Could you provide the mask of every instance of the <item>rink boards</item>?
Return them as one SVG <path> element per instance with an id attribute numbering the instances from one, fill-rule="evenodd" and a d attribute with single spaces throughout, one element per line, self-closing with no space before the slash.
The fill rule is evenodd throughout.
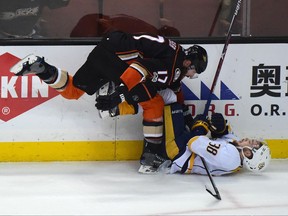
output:
<path id="1" fill-rule="evenodd" d="M 142 150 L 142 120 L 141 113 L 137 115 L 103 119 L 99 117 L 95 105 L 95 96 L 85 95 L 78 100 L 67 100 L 63 98 L 55 91 L 42 82 L 35 76 L 17 77 L 9 72 L 9 68 L 19 59 L 31 53 L 45 57 L 47 62 L 67 71 L 73 75 L 85 60 L 94 46 L 0 46 L 0 53 L 1 90 L 0 99 L 0 132 L 0 161 L 61 161 L 94 160 L 131 160 L 138 159 Z M 223 113 L 231 124 L 236 134 L 240 137 L 264 138 L 272 149 L 272 158 L 287 158 L 288 154 L 287 116 L 288 108 L 287 98 L 288 94 L 288 67 L 285 55 L 288 49 L 288 44 L 230 44 L 228 49 L 216 87 L 211 105 L 212 110 Z M 207 69 L 198 79 L 193 80 L 183 79 L 183 86 L 185 97 L 185 101 L 189 106 L 194 116 L 203 112 L 207 98 L 223 47 L 221 44 L 204 44 L 209 56 L 209 63 Z"/>

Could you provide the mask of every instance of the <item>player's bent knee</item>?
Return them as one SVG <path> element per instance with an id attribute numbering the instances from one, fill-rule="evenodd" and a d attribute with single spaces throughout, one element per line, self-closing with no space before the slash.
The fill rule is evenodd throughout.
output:
<path id="1" fill-rule="evenodd" d="M 143 110 L 143 118 L 148 121 L 162 121 L 163 117 L 164 101 L 162 97 L 158 94 L 155 97 L 150 100 L 143 102 L 139 103 Z"/>

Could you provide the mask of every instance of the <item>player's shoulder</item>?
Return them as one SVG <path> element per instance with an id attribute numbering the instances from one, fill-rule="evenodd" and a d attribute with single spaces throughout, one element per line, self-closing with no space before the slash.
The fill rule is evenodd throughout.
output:
<path id="1" fill-rule="evenodd" d="M 198 144 L 201 145 L 205 145 L 205 143 L 210 143 L 208 142 L 212 141 L 210 138 L 204 135 L 199 135 L 201 136 L 195 136 L 190 139 L 189 142 L 190 143 L 192 144 L 192 142 L 194 146 L 197 146 Z"/>

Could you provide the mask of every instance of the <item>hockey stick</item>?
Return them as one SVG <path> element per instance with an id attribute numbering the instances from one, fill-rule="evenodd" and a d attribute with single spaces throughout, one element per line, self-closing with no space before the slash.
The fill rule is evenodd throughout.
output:
<path id="1" fill-rule="evenodd" d="M 212 86 L 211 84 L 210 92 L 208 97 L 207 102 L 205 106 L 205 109 L 203 114 L 207 117 L 208 113 L 212 98 L 212 95 L 218 79 L 226 54 L 227 49 L 231 39 L 232 34 L 231 32 L 232 26 L 233 28 L 234 21 L 237 15 L 241 5 L 241 1 L 243 0 L 238 0 L 236 6 L 235 11 L 232 18 L 227 34 L 224 46 L 222 52 L 217 68 L 213 81 Z"/>
<path id="2" fill-rule="evenodd" d="M 223 4 L 223 0 L 220 2 L 220 4 L 218 8 L 212 24 L 211 27 L 210 31 L 209 32 L 208 36 L 212 36 L 213 32 L 215 28 L 216 23 L 222 8 Z"/>
<path id="3" fill-rule="evenodd" d="M 213 179 L 211 174 L 209 170 L 208 171 L 208 167 L 205 160 L 200 156 L 202 162 L 206 171 L 210 181 L 214 190 L 215 194 L 213 193 L 212 192 L 212 191 L 208 189 L 206 185 L 205 184 L 206 190 L 208 192 L 214 197 L 219 200 L 221 200 L 221 197 L 217 187 L 216 186 Z"/>
<path id="4" fill-rule="evenodd" d="M 204 112 L 204 116 L 207 116 L 211 102 L 213 93 L 223 64 L 227 49 L 230 42 L 231 36 L 232 35 L 231 30 L 233 26 L 234 22 L 235 19 L 239 11 L 241 4 L 241 0 L 238 0 L 236 6 L 235 11 L 232 18 L 228 31 L 223 49 L 214 78 L 212 85 L 210 89 L 209 97 L 208 97 Z M 214 194 L 206 187 L 206 191 L 208 192 L 217 199 L 221 201 L 221 197 L 217 187 L 216 186 L 213 179 L 211 174 L 205 161 L 204 158 L 200 157 L 208 176 L 213 187 L 215 194 Z"/>

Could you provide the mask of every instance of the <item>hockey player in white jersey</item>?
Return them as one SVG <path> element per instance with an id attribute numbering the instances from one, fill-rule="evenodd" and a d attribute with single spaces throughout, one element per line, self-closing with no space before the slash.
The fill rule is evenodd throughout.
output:
<path id="1" fill-rule="evenodd" d="M 207 173 L 201 160 L 200 155 L 206 161 L 209 170 L 212 175 L 223 175 L 233 173 L 240 170 L 243 166 L 247 169 L 254 172 L 259 172 L 266 169 L 270 160 L 270 150 L 266 143 L 263 141 L 248 138 L 242 139 L 237 138 L 232 132 L 222 114 L 218 113 L 212 114 L 210 121 L 202 115 L 197 115 L 191 127 L 190 131 L 186 130 L 187 126 L 185 126 L 185 115 L 183 115 L 183 106 L 179 104 L 175 103 L 165 107 L 164 113 L 165 125 L 165 143 L 163 143 L 163 151 L 172 161 L 169 173 L 186 173 L 207 174 Z"/>

